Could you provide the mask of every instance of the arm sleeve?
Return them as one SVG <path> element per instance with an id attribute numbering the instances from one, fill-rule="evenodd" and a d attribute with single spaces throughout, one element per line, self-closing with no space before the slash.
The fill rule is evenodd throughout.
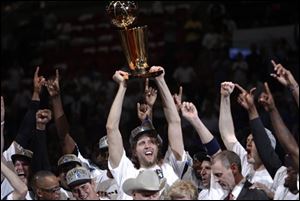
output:
<path id="1" fill-rule="evenodd" d="M 221 151 L 220 146 L 216 138 L 214 137 L 211 141 L 205 144 L 204 145 L 206 149 L 208 154 L 211 156 L 212 156 L 218 152 L 220 149 Z"/>
<path id="2" fill-rule="evenodd" d="M 17 135 L 15 139 L 16 142 L 26 149 L 29 149 L 30 144 L 30 140 L 32 139 L 35 127 L 36 119 L 35 120 L 36 112 L 38 111 L 40 103 L 40 101 L 31 101 L 29 108 L 26 114 L 25 115 L 24 119 L 23 119 Z"/>
<path id="3" fill-rule="evenodd" d="M 36 130 L 35 133 L 35 135 L 33 139 L 33 151 L 32 166 L 32 170 L 33 174 L 41 170 L 47 170 L 51 171 L 51 168 L 48 156 L 47 145 L 47 140 L 46 131 L 44 130 Z"/>
<path id="4" fill-rule="evenodd" d="M 270 139 L 268 137 L 260 118 L 255 118 L 257 119 L 250 120 L 250 123 L 251 129 L 256 147 L 259 155 L 265 167 L 271 176 L 273 179 L 277 171 L 282 165 L 282 163 L 275 151 L 271 145 Z"/>

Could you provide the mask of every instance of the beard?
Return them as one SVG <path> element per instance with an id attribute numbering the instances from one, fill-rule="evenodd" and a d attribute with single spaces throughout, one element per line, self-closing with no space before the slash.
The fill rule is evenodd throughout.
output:
<path id="1" fill-rule="evenodd" d="M 156 164 L 157 160 L 157 153 L 153 153 L 153 155 L 152 159 L 148 160 L 150 159 L 147 159 L 147 156 L 143 155 L 142 156 L 138 156 L 138 160 L 141 166 L 141 167 L 145 167 L 148 168 L 152 167 Z"/>

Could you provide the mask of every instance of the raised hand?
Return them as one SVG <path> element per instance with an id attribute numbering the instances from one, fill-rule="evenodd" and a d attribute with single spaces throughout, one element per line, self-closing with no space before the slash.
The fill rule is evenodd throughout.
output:
<path id="1" fill-rule="evenodd" d="M 157 90 L 153 89 L 155 88 L 149 87 L 149 80 L 150 79 L 146 78 L 145 85 L 145 101 L 150 107 L 154 107 L 153 106 L 157 98 Z"/>
<path id="2" fill-rule="evenodd" d="M 129 76 L 129 74 L 127 72 L 119 70 L 118 72 L 117 70 L 113 76 L 113 80 L 120 85 L 123 84 L 121 85 L 126 86 L 126 80 L 128 80 Z"/>
<path id="3" fill-rule="evenodd" d="M 182 106 L 182 98 L 183 90 L 182 86 L 180 86 L 178 95 L 176 92 L 173 96 L 173 98 L 178 111 L 180 111 L 180 110 Z"/>
<path id="4" fill-rule="evenodd" d="M 46 85 L 48 91 L 51 97 L 54 97 L 59 96 L 60 92 L 59 79 L 59 72 L 57 68 L 56 71 L 56 75 L 54 79 L 51 79 L 47 81 L 45 85 Z"/>
<path id="5" fill-rule="evenodd" d="M 227 97 L 230 96 L 230 95 L 233 91 L 235 87 L 235 84 L 231 82 L 222 82 L 221 85 L 220 92 L 223 97 Z"/>
<path id="6" fill-rule="evenodd" d="M 263 105 L 264 109 L 269 112 L 276 108 L 275 104 L 272 94 L 270 90 L 267 82 L 264 83 L 265 88 L 265 92 L 262 93 L 259 98 L 258 102 Z"/>
<path id="7" fill-rule="evenodd" d="M 151 119 L 152 119 L 152 111 L 151 107 L 147 104 L 143 104 L 137 103 L 137 111 L 138 117 L 142 123 L 147 117 Z"/>
<path id="8" fill-rule="evenodd" d="M 1 126 L 3 121 L 4 123 L 5 113 L 5 108 L 3 96 L 1 96 Z"/>
<path id="9" fill-rule="evenodd" d="M 42 110 L 38 110 L 38 112 L 36 114 L 36 125 L 37 129 L 41 130 L 45 130 L 46 126 L 46 125 L 50 120 L 51 122 L 52 116 L 52 112 L 48 109 L 44 109 Z"/>
<path id="10" fill-rule="evenodd" d="M 40 94 L 42 86 L 44 85 L 46 81 L 44 77 L 42 76 L 37 75 L 39 74 L 39 65 L 36 69 L 36 71 L 35 71 L 33 80 L 34 86 L 34 92 L 38 94 Z"/>
<path id="11" fill-rule="evenodd" d="M 152 66 L 149 71 L 150 72 L 156 72 L 162 70 L 163 71 L 161 75 L 157 76 L 156 79 L 164 78 L 165 72 L 164 68 L 160 66 Z"/>
<path id="12" fill-rule="evenodd" d="M 276 79 L 282 84 L 287 87 L 293 87 L 297 86 L 297 83 L 290 71 L 286 69 L 280 64 L 277 64 L 273 61 L 275 60 L 271 60 L 272 65 L 273 63 L 275 73 L 269 74 Z"/>
<path id="13" fill-rule="evenodd" d="M 191 121 L 197 118 L 198 118 L 198 113 L 196 108 L 193 103 L 189 102 L 183 102 L 182 105 L 181 109 L 182 115 L 185 118 L 189 121 Z"/>
<path id="14" fill-rule="evenodd" d="M 237 84 L 234 85 L 241 91 L 241 93 L 238 98 L 238 103 L 242 106 L 247 110 L 251 109 L 255 107 L 254 98 L 254 92 L 256 89 L 257 88 L 253 88 L 249 91 L 251 92 L 248 92 L 239 85 Z"/>

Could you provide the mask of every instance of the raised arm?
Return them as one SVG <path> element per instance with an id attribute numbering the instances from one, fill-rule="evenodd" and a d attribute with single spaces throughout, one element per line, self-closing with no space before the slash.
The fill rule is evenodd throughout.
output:
<path id="1" fill-rule="evenodd" d="M 2 96 L 1 97 L 1 154 L 2 156 L 4 145 L 4 126 L 5 120 L 4 122 L 5 114 L 5 109 L 4 100 Z"/>
<path id="2" fill-rule="evenodd" d="M 272 59 L 271 61 L 274 67 L 274 71 L 277 73 L 273 73 L 270 75 L 279 81 L 279 82 L 290 90 L 299 108 L 299 87 L 297 82 L 291 72 L 283 67 L 281 64 L 276 64 Z"/>
<path id="3" fill-rule="evenodd" d="M 127 87 L 126 81 L 128 78 L 128 73 L 121 71 L 116 71 L 113 77 L 114 81 L 118 83 L 119 84 L 119 88 L 113 103 L 110 110 L 106 125 L 108 142 L 109 152 L 109 161 L 112 167 L 113 168 L 117 168 L 119 164 L 124 150 L 122 138 L 119 128 L 120 119 L 121 117 L 122 107 Z"/>
<path id="4" fill-rule="evenodd" d="M 51 170 L 51 168 L 48 156 L 47 146 L 46 125 L 51 121 L 52 117 L 52 112 L 48 109 L 42 109 L 44 110 L 39 110 L 36 114 L 36 127 L 35 134 L 33 142 L 33 149 L 32 168 L 32 172 L 33 174 L 41 170 Z"/>
<path id="5" fill-rule="evenodd" d="M 222 82 L 221 85 L 220 93 L 221 93 L 220 113 L 219 122 L 219 128 L 222 139 L 224 143 L 224 144 L 228 150 L 232 150 L 234 144 L 238 141 L 235 135 L 234 126 L 232 118 L 231 109 L 230 99 L 230 95 L 233 91 L 235 86 L 232 82 Z"/>
<path id="6" fill-rule="evenodd" d="M 214 137 L 209 130 L 208 130 L 199 117 L 198 114 L 197 110 L 193 103 L 185 102 L 183 102 L 181 108 L 182 116 L 190 122 L 197 132 L 202 142 L 205 146 L 207 149 L 208 154 L 212 156 L 221 151 L 219 144 L 218 145 L 217 141 L 214 141 Z"/>
<path id="7" fill-rule="evenodd" d="M 70 154 L 74 152 L 76 144 L 74 140 L 71 136 L 69 132 L 69 126 L 68 121 L 64 113 L 63 107 L 60 94 L 59 77 L 59 72 L 60 71 L 56 70 L 56 75 L 54 79 L 51 79 L 46 82 L 46 86 L 50 95 L 53 106 L 53 110 L 55 123 L 57 129 L 58 135 L 63 153 L 64 154 Z"/>
<path id="8" fill-rule="evenodd" d="M 241 92 L 241 93 L 238 98 L 238 103 L 247 110 L 249 116 L 250 124 L 254 142 L 256 146 L 259 155 L 264 165 L 272 177 L 274 177 L 277 171 L 281 166 L 282 164 L 275 150 L 272 146 L 269 138 L 267 135 L 266 131 L 257 111 L 254 101 L 254 97 L 253 93 L 255 90 L 255 88 L 251 89 L 249 93 L 239 85 L 237 83 L 236 86 Z"/>
<path id="9" fill-rule="evenodd" d="M 290 154 L 292 157 L 295 165 L 298 171 L 299 167 L 299 147 L 296 141 L 283 121 L 277 109 L 272 95 L 268 85 L 269 84 L 265 83 L 265 90 L 266 92 L 262 94 L 259 100 L 260 103 L 264 106 L 265 110 L 269 112 L 270 114 L 272 125 L 274 129 L 276 135 L 280 143 L 286 152 Z"/>
<path id="10" fill-rule="evenodd" d="M 181 121 L 180 117 L 175 105 L 173 98 L 165 81 L 164 77 L 165 73 L 163 68 L 162 67 L 158 67 L 154 66 L 156 67 L 151 67 L 150 71 L 155 72 L 159 70 L 163 70 L 163 73 L 159 76 L 155 78 L 156 83 L 162 99 L 164 109 L 164 113 L 166 117 L 168 124 L 168 136 L 169 144 L 173 153 L 177 160 L 181 160 L 184 153 L 184 147 L 182 134 Z"/>
<path id="11" fill-rule="evenodd" d="M 23 147 L 23 148 L 28 149 L 30 144 L 30 140 L 32 139 L 34 127 L 35 125 L 35 115 L 39 108 L 40 101 L 40 97 L 39 94 L 41 93 L 42 87 L 45 83 L 45 79 L 43 76 L 39 76 L 39 67 L 37 67 L 33 78 L 33 91 L 32 100 L 26 113 L 21 123 L 21 125 L 18 131 L 18 133 L 15 139 L 15 141 Z"/>
<path id="12" fill-rule="evenodd" d="M 28 189 L 25 183 L 20 179 L 16 173 L 6 166 L 4 162 L 1 159 L 1 174 L 3 174 L 7 179 L 13 188 L 14 189 L 12 195 L 13 196 L 12 199 L 15 200 L 25 200 L 25 197 L 28 191 Z"/>

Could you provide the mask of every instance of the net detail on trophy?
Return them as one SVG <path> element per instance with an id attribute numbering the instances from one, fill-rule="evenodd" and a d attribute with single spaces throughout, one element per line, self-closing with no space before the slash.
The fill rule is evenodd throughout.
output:
<path id="1" fill-rule="evenodd" d="M 121 28 L 119 31 L 123 51 L 126 57 L 130 69 L 129 78 L 144 78 L 155 77 L 161 74 L 163 71 L 153 72 L 149 72 L 150 67 L 148 64 L 148 30 L 147 25 L 133 28 L 128 28 L 135 21 L 137 13 L 137 4 L 132 1 L 112 1 L 106 8 L 107 13 L 111 19 L 112 24 L 113 24 L 119 28 Z"/>

